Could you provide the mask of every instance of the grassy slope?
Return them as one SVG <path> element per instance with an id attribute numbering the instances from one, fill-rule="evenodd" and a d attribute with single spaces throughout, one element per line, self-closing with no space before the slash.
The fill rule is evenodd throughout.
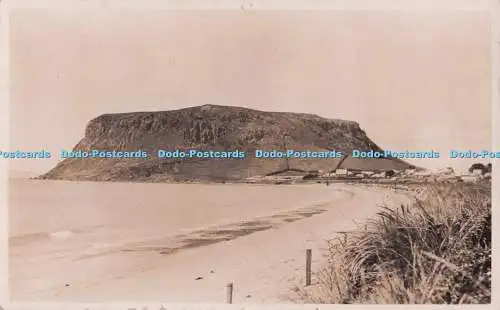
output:
<path id="1" fill-rule="evenodd" d="M 364 229 L 347 234 L 343 237 L 331 241 L 329 262 L 326 268 L 317 274 L 318 284 L 298 291 L 300 301 L 308 303 L 478 303 L 491 303 L 491 183 L 482 185 L 446 184 L 430 186 L 409 206 L 402 206 L 398 210 L 383 209 L 376 218 L 369 222 Z"/>

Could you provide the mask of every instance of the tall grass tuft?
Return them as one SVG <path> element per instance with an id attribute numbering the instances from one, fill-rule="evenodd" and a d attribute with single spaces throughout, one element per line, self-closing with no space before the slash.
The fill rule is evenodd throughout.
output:
<path id="1" fill-rule="evenodd" d="M 491 184 L 473 185 L 458 183 L 431 185 L 409 205 L 394 209 L 384 208 L 364 227 L 356 231 L 347 233 L 330 241 L 330 252 L 327 266 L 317 274 L 318 283 L 314 287 L 298 290 L 300 302 L 313 303 L 445 303 L 450 304 L 473 303 L 491 303 Z"/>

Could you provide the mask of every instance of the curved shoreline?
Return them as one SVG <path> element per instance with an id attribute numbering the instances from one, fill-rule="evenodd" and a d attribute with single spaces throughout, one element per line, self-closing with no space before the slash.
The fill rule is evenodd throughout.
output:
<path id="1" fill-rule="evenodd" d="M 317 268 L 328 239 L 338 232 L 355 228 L 358 223 L 378 212 L 377 203 L 383 203 L 390 190 L 363 188 L 333 183 L 330 187 L 306 185 L 275 187 L 246 185 L 226 187 L 212 187 L 207 193 L 217 190 L 213 197 L 220 197 L 219 191 L 233 194 L 236 202 L 248 204 L 247 217 L 239 213 L 238 221 L 219 219 L 219 225 L 196 230 L 194 225 L 189 229 L 165 231 L 163 237 L 159 226 L 146 231 L 113 232 L 112 227 L 90 227 L 94 223 L 80 216 L 78 223 L 89 227 L 73 234 L 65 233 L 57 238 L 31 243 L 11 244 L 11 291 L 13 300 L 48 301 L 70 300 L 74 301 L 157 300 L 172 302 L 223 302 L 223 288 L 229 280 L 235 283 L 235 302 L 283 302 L 283 296 L 302 276 L 304 248 L 313 248 L 313 268 Z M 101 183 L 100 188 L 105 191 L 116 190 L 122 193 L 123 184 Z M 295 193 L 297 198 L 287 199 L 295 202 L 295 207 L 282 208 L 281 203 L 286 196 Z M 129 194 L 152 187 L 135 183 L 127 187 Z M 145 208 L 135 216 L 159 216 L 154 209 Z M 65 182 L 53 185 L 70 184 L 82 189 L 95 183 L 78 184 Z M 259 207 L 263 211 L 253 210 L 258 196 L 264 204 Z M 303 205 L 296 199 L 306 194 L 297 188 L 308 189 Z M 185 186 L 179 184 L 173 187 L 167 186 L 174 193 Z M 119 208 L 111 208 L 109 215 L 115 212 L 125 213 Z M 231 203 L 219 214 L 224 214 L 231 209 Z M 52 232 L 71 230 L 53 227 Z M 165 186 L 153 186 L 160 191 L 165 191 Z M 197 210 L 215 208 L 209 204 Z M 58 209 L 72 212 L 76 209 Z M 226 205 L 220 199 L 220 207 Z M 264 283 L 268 283 L 267 289 L 263 289 Z M 22 274 L 31 274 L 28 279 Z M 272 194 L 269 198 L 261 197 Z M 320 193 L 323 198 L 315 196 Z"/>

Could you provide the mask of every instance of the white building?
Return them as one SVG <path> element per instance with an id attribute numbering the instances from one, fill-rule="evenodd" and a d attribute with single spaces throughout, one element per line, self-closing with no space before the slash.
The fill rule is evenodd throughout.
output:
<path id="1" fill-rule="evenodd" d="M 347 175 L 348 173 L 347 169 L 341 168 L 339 168 L 335 170 L 335 174 L 338 175 Z"/>
<path id="2" fill-rule="evenodd" d="M 412 168 L 408 168 L 410 169 L 406 169 L 405 168 L 404 173 L 408 175 L 412 175 L 416 173 L 416 169 Z"/>
<path id="3" fill-rule="evenodd" d="M 464 182 L 471 183 L 477 182 L 479 179 L 479 177 L 474 175 L 464 175 L 462 176 L 461 177 L 461 178 Z"/>
<path id="4" fill-rule="evenodd" d="M 475 169 L 472 171 L 472 175 L 477 176 L 481 176 L 483 174 L 483 170 L 481 169 Z"/>

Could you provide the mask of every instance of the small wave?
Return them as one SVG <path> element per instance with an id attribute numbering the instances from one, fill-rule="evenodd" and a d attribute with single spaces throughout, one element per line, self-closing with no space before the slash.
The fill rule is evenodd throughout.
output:
<path id="1" fill-rule="evenodd" d="M 74 233 L 73 232 L 68 230 L 63 230 L 65 231 L 61 231 L 53 232 L 49 234 L 50 238 L 59 239 L 63 239 L 68 238 L 74 235 Z"/>

